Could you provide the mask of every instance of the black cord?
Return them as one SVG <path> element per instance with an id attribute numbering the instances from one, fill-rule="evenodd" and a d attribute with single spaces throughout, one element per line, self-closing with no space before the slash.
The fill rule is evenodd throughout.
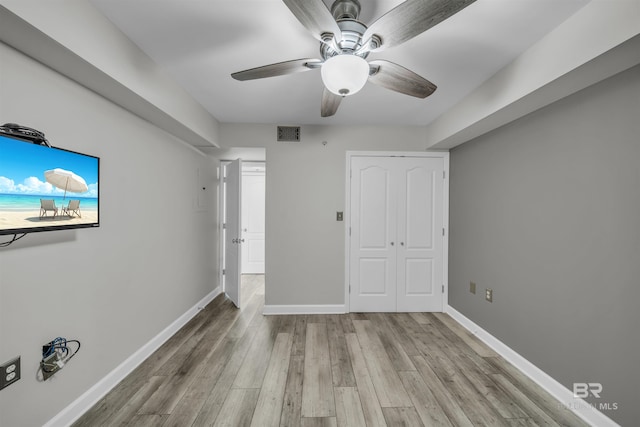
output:
<path id="1" fill-rule="evenodd" d="M 6 247 L 10 245 L 16 241 L 19 240 L 25 236 L 26 236 L 27 233 L 23 233 L 22 235 L 18 236 L 18 234 L 14 234 L 13 238 L 11 240 L 4 242 L 0 243 L 0 248 L 2 247 Z"/>
<path id="2" fill-rule="evenodd" d="M 65 359 L 65 363 L 69 361 L 75 354 L 77 354 L 81 346 L 80 342 L 77 340 L 67 340 L 66 343 L 73 343 L 77 344 L 77 348 Z M 70 351 L 65 346 L 65 350 Z"/>

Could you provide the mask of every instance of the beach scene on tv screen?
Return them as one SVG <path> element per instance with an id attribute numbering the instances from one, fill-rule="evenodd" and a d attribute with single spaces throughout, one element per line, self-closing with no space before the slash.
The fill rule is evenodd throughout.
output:
<path id="1" fill-rule="evenodd" d="M 17 230 L 42 227 L 71 226 L 78 226 L 98 223 L 98 158 L 25 142 L 0 136 L 0 232 L 4 230 Z"/>

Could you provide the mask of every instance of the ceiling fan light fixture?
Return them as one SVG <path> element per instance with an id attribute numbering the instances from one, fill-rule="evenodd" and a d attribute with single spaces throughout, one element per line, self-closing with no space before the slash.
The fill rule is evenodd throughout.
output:
<path id="1" fill-rule="evenodd" d="M 369 77 L 369 65 L 366 60 L 359 56 L 348 54 L 340 54 L 327 59 L 322 66 L 321 71 L 322 80 L 326 88 L 331 92 L 340 96 L 346 96 L 355 94 L 363 88 Z"/>

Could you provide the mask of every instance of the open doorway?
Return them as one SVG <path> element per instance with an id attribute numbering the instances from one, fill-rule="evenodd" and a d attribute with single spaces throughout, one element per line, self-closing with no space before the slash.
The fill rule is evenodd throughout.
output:
<path id="1" fill-rule="evenodd" d="M 222 182 L 220 196 L 221 238 L 220 263 L 222 267 L 221 281 L 225 294 L 241 309 L 245 302 L 254 295 L 259 295 L 264 301 L 265 247 L 265 200 L 266 166 L 264 161 L 244 161 L 238 159 L 234 161 L 221 161 Z"/>

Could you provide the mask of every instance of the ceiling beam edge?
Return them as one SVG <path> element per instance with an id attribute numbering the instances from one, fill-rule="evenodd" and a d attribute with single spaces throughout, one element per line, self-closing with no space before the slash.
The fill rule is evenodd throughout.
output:
<path id="1" fill-rule="evenodd" d="M 102 67 L 98 67 L 84 56 L 71 49 L 64 37 L 56 37 L 54 29 L 49 29 L 49 35 L 28 20 L 29 10 L 20 10 L 18 14 L 9 8 L 3 0 L 0 9 L 0 41 L 69 78 L 194 147 L 204 146 L 219 147 L 219 122 L 176 84 L 172 87 L 167 87 L 167 77 L 159 81 L 156 75 L 160 72 L 155 65 L 147 63 L 145 67 L 138 67 L 126 58 L 113 65 L 123 72 L 128 68 L 135 68 L 135 78 L 126 83 L 127 79 L 117 78 Z M 151 61 L 139 48 L 131 43 L 145 61 Z M 141 72 L 155 74 L 145 79 Z M 70 12 L 62 8 L 61 13 Z M 101 51 L 94 47 L 93 51 Z"/>
<path id="2" fill-rule="evenodd" d="M 425 133 L 426 149 L 449 149 L 466 142 L 633 66 L 640 63 L 640 37 L 640 3 L 634 0 L 622 0 L 618 2 L 594 0 L 583 8 L 518 58 L 500 71 L 455 106 L 428 125 Z"/>

